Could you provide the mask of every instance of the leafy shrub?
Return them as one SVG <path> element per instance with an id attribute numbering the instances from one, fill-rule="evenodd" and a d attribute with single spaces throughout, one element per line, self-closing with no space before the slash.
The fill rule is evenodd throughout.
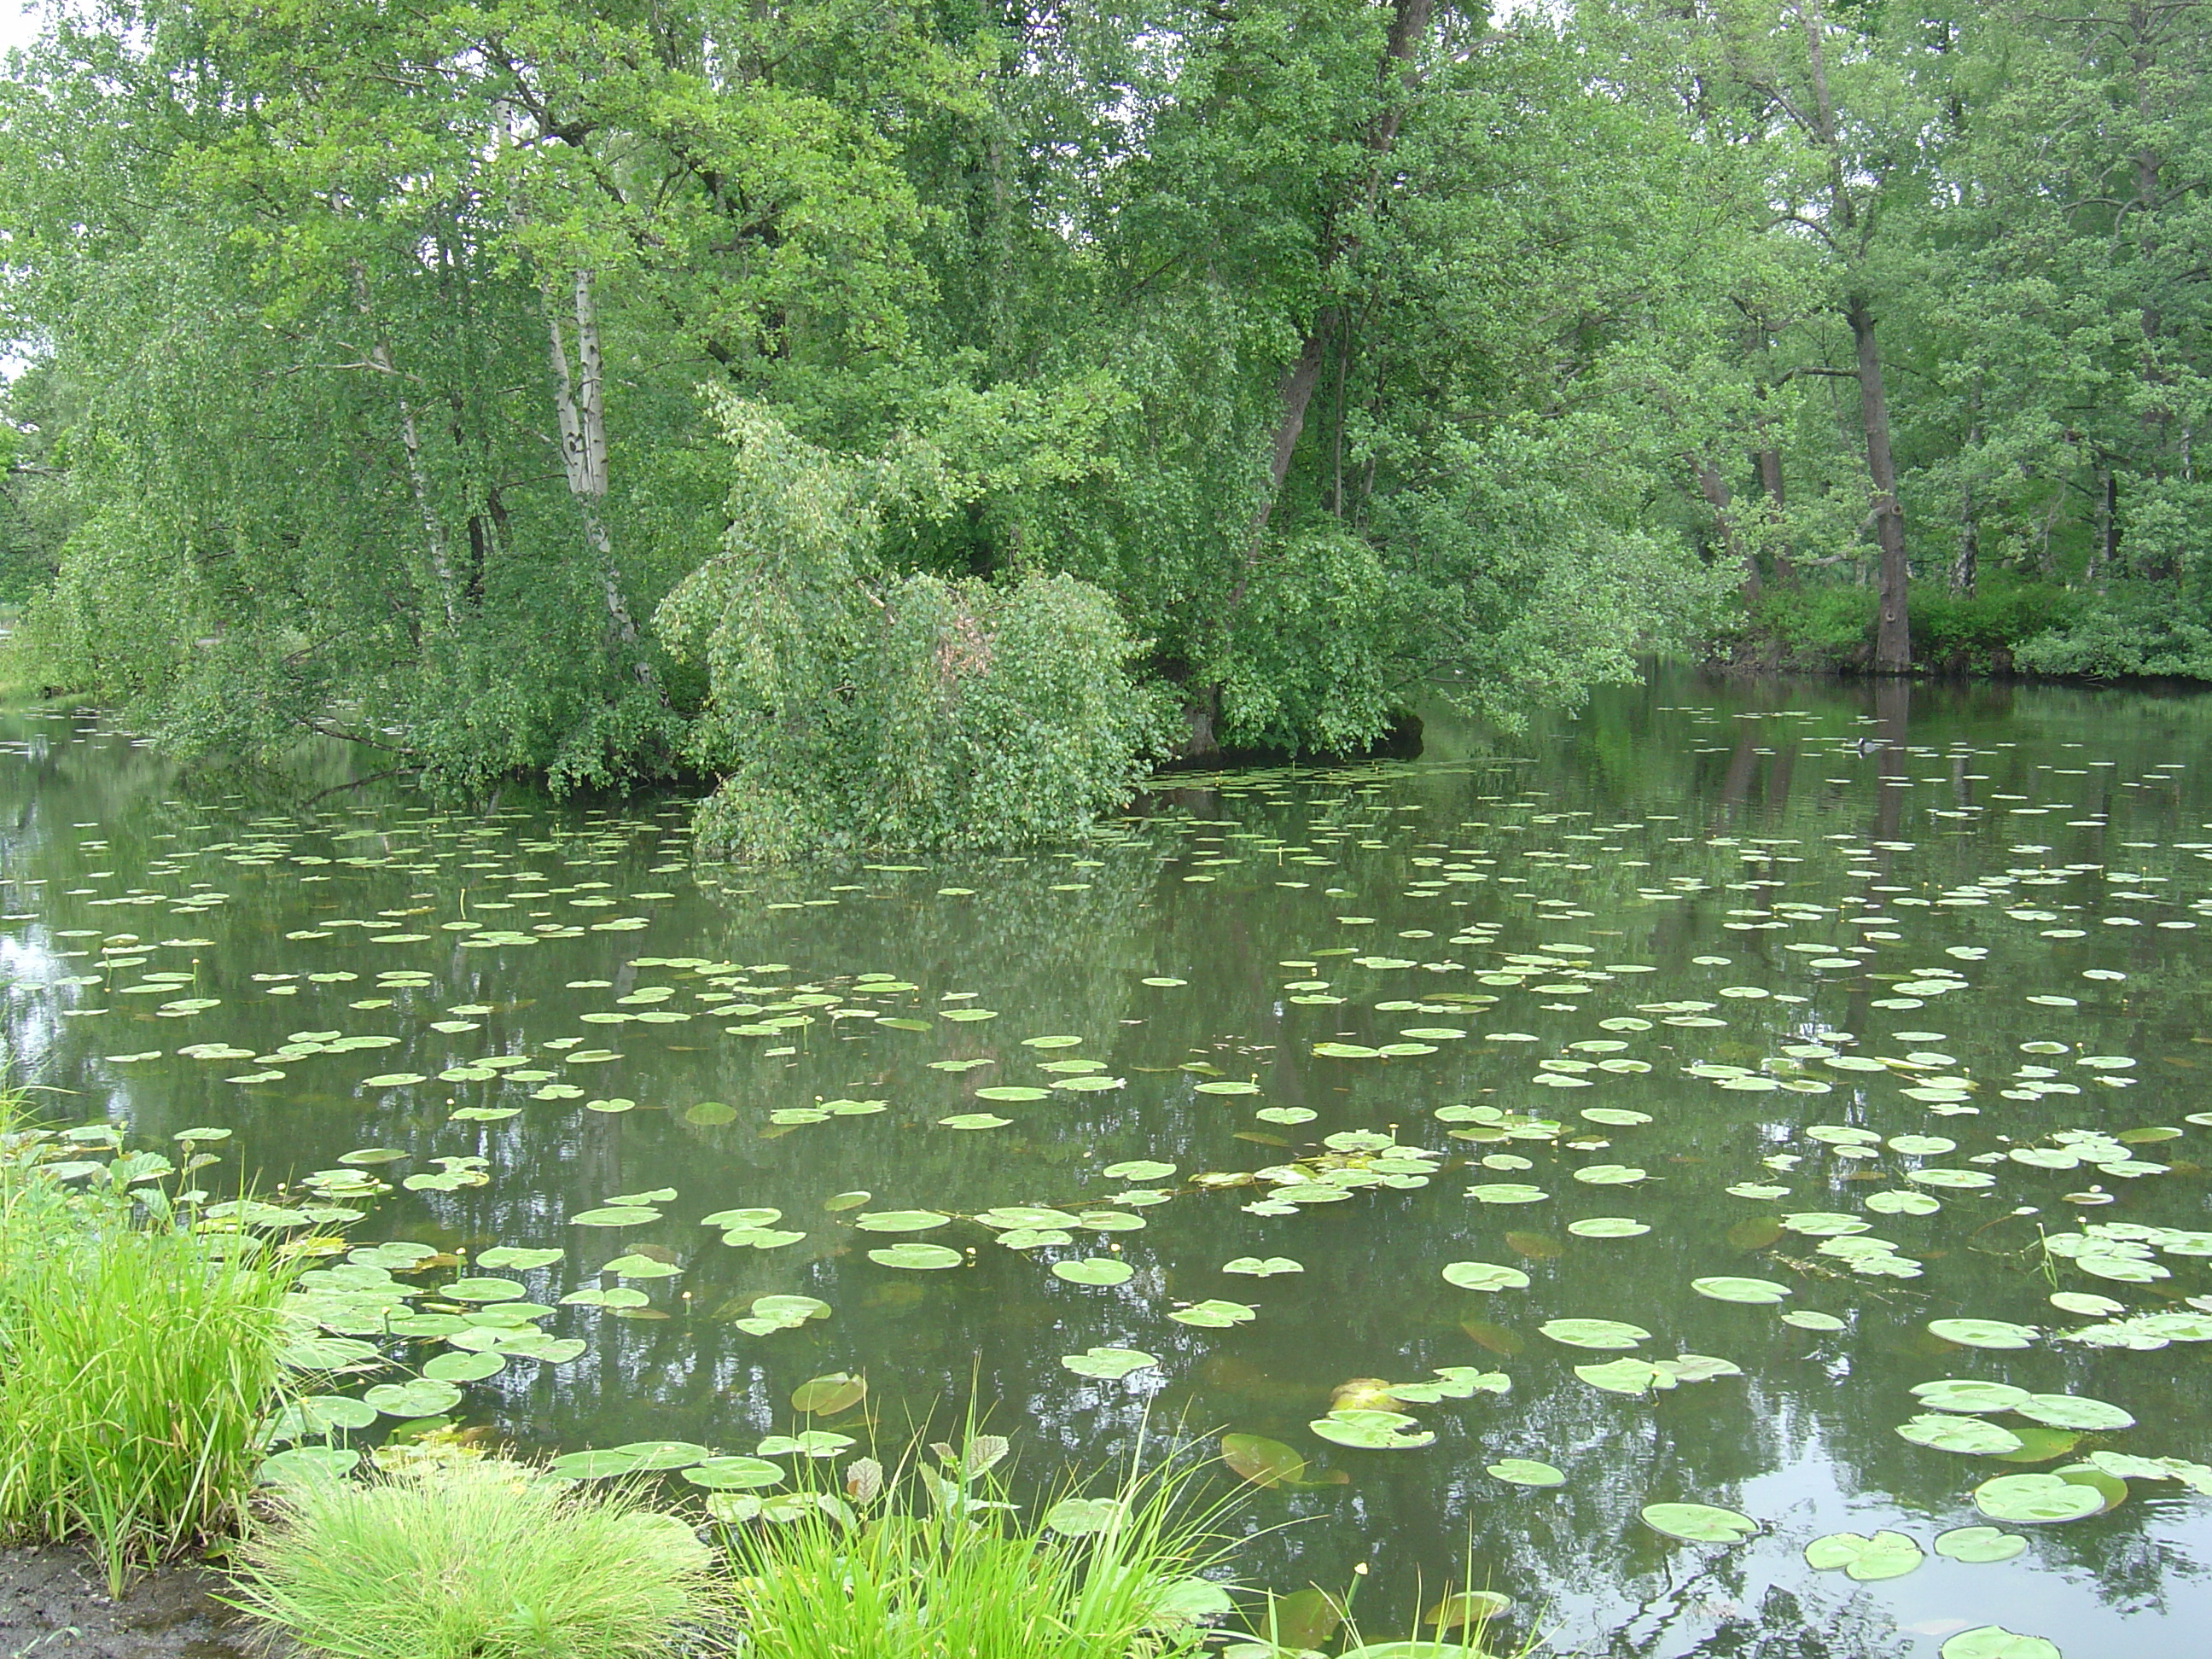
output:
<path id="1" fill-rule="evenodd" d="M 487 1459 L 399 1464 L 365 1480 L 318 1479 L 283 1489 L 276 1524 L 256 1531 L 242 1548 L 236 1605 L 307 1652 L 362 1659 L 665 1659 L 700 1646 L 720 1614 L 721 1593 L 710 1571 L 711 1555 L 679 1518 L 647 1508 L 634 1489 L 574 1487 L 521 1464 Z"/>
<path id="2" fill-rule="evenodd" d="M 1103 590 L 1069 576 L 1032 574 L 1004 583 L 896 574 L 877 556 L 883 508 L 921 492 L 907 456 L 868 464 L 836 456 L 800 441 L 758 407 L 726 398 L 717 405 L 737 458 L 726 552 L 678 586 L 656 618 L 673 650 L 702 658 L 711 691 L 692 739 L 695 760 L 726 775 L 701 817 L 702 848 L 749 860 L 782 860 L 848 848 L 1013 846 L 1074 836 L 1130 796 L 1164 731 L 1164 699 L 1134 678 L 1129 665 L 1139 651 Z"/>
<path id="3" fill-rule="evenodd" d="M 128 1183 L 147 1168 L 128 1158 L 87 1177 L 89 1191 L 70 1191 L 37 1168 L 37 1146 L 16 1143 L 0 1154 L 0 1532 L 20 1538 L 90 1534 L 116 1590 L 130 1561 L 157 1559 L 232 1519 L 254 1479 L 263 1414 L 282 1377 L 280 1303 L 290 1274 L 217 1248 L 237 1241 L 198 1236 L 135 1212 Z"/>
<path id="4" fill-rule="evenodd" d="M 2115 583 L 2108 592 L 2088 600 L 2072 618 L 2024 641 L 2015 653 L 2021 666 L 2039 673 L 2104 678 L 2141 675 L 2212 679 L 2212 613 L 2172 584 Z"/>
<path id="5" fill-rule="evenodd" d="M 2026 641 L 2071 621 L 2080 607 L 2080 596 L 2054 585 L 1990 580 L 1972 595 L 1956 595 L 1930 583 L 1913 587 L 1909 601 L 1915 667 L 1942 672 L 1984 673 L 2008 672 L 2014 666 L 2034 667 L 2018 655 Z M 1746 607 L 1741 641 L 1749 650 L 1781 667 L 1834 672 L 1863 668 L 1870 659 L 1876 623 L 1877 596 L 1870 586 L 1770 585 Z"/>

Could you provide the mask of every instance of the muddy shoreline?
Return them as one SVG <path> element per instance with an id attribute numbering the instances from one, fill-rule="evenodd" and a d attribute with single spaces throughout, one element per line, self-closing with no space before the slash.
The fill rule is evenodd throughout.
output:
<path id="1" fill-rule="evenodd" d="M 136 1575 L 119 1600 L 110 1601 L 99 1565 L 75 1546 L 30 1546 L 0 1550 L 0 1659 L 244 1659 L 249 1651 L 246 1625 L 211 1597 L 222 1583 L 219 1575 L 187 1565 Z"/>

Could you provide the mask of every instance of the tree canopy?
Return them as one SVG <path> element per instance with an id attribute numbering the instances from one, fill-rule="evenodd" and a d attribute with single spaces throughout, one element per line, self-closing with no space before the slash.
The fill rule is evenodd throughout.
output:
<path id="1" fill-rule="evenodd" d="M 15 346 L 0 580 L 52 684 L 118 701 L 183 743 L 238 750 L 341 732 L 463 792 L 518 774 L 598 788 L 703 769 L 723 776 L 733 846 L 937 842 L 1077 830 L 1164 753 L 1358 751 L 1434 689 L 1500 716 L 1630 673 L 1638 650 L 1695 645 L 1900 672 L 1929 662 L 2212 675 L 2211 520 L 2192 453 L 2207 415 L 2212 3 L 1899 7 L 1880 0 L 1616 0 L 1498 15 L 1449 0 L 69 0 L 0 86 L 1 301 Z"/>

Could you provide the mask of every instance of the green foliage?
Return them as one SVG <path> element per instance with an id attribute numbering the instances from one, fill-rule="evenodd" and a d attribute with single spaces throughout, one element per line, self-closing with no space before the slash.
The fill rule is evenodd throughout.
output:
<path id="1" fill-rule="evenodd" d="M 889 1492 L 873 1462 L 854 1466 L 845 1493 L 776 1499 L 775 1518 L 751 1520 L 725 1529 L 732 1565 L 743 1586 L 744 1651 L 761 1659 L 950 1659 L 953 1656 L 1022 1656 L 1022 1659 L 1126 1659 L 1139 1653 L 1164 1658 L 1201 1651 L 1199 1620 L 1227 1609 L 1225 1592 L 1196 1574 L 1219 1557 L 1204 1515 L 1191 1514 L 1178 1476 L 1146 1472 L 1108 1498 L 1071 1498 L 1048 1510 L 1042 1525 L 1026 1525 L 956 1460 L 944 1472 L 913 1468 L 893 1474 Z"/>
<path id="2" fill-rule="evenodd" d="M 2033 643 L 2069 625 L 2084 609 L 2084 596 L 2053 584 L 1996 580 L 1970 595 L 1924 587 L 1913 596 L 1914 665 L 1931 672 L 2006 673 L 2017 667 L 2047 672 L 2081 672 L 2053 668 L 2029 651 Z M 1872 653 L 1876 598 L 1871 588 L 1836 585 L 1769 585 L 1745 605 L 1740 639 L 1748 651 L 1765 656 L 1774 666 L 1831 672 L 1864 668 Z"/>
<path id="3" fill-rule="evenodd" d="M 2023 641 L 2016 653 L 2022 666 L 2039 672 L 2104 678 L 2127 676 L 2168 676 L 2212 680 L 2212 609 L 2176 592 L 2171 584 L 2118 584 L 2075 609 L 2075 615 Z"/>
<path id="4" fill-rule="evenodd" d="M 236 1243 L 166 1225 L 158 1197 L 149 1217 L 130 1194 L 131 1162 L 85 1176 L 89 1191 L 70 1191 L 39 1170 L 40 1144 L 14 1136 L 0 1154 L 0 1532 L 15 1538 L 59 1539 L 88 1534 L 116 1591 L 130 1563 L 157 1559 L 238 1517 L 261 1455 L 260 1424 L 281 1381 L 279 1304 L 290 1273 L 221 1246 Z"/>
<path id="5" fill-rule="evenodd" d="M 927 512 L 946 476 L 936 455 L 909 449 L 865 464 L 804 444 L 760 408 L 726 398 L 720 407 L 737 471 L 724 555 L 685 580 L 662 606 L 659 623 L 676 648 L 702 659 L 711 690 L 694 735 L 696 758 L 727 775 L 702 814 L 702 844 L 745 859 L 786 859 L 840 848 L 1012 845 L 1080 836 L 1100 813 L 1125 803 L 1161 738 L 1163 701 L 1131 674 L 1136 651 L 1108 595 L 1073 576 L 1028 574 L 1002 583 L 895 573 L 878 556 L 887 514 Z"/>
<path id="6" fill-rule="evenodd" d="M 321 1479 L 286 1486 L 276 1499 L 277 1519 L 247 1539 L 234 1590 L 237 1603 L 270 1635 L 297 1644 L 298 1651 L 355 1659 L 654 1659 L 686 1650 L 719 1622 L 726 1591 L 708 1574 L 709 1556 L 682 1519 L 649 1509 L 634 1489 L 575 1486 L 511 1462 L 466 1460 L 399 1463 L 366 1480 Z"/>

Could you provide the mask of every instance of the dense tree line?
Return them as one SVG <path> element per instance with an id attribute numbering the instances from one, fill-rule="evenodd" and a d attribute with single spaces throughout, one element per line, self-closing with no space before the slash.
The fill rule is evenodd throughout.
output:
<path id="1" fill-rule="evenodd" d="M 1503 15 L 1449 0 L 76 0 L 0 86 L 6 325 L 26 365 L 9 386 L 4 582 L 51 681 L 128 703 L 183 742 L 239 749 L 341 732 L 461 790 L 520 773 L 600 787 L 696 769 L 724 775 L 723 836 L 750 849 L 1062 833 L 1119 796 L 1152 755 L 1242 748 L 1356 750 L 1430 684 L 1504 714 L 1628 672 L 1636 649 L 1718 641 L 1737 652 L 1899 670 L 1936 661 L 2212 675 L 2208 519 L 2192 453 L 2204 416 L 2212 245 L 2212 3 L 1895 7 L 1873 0 L 1627 0 Z"/>

